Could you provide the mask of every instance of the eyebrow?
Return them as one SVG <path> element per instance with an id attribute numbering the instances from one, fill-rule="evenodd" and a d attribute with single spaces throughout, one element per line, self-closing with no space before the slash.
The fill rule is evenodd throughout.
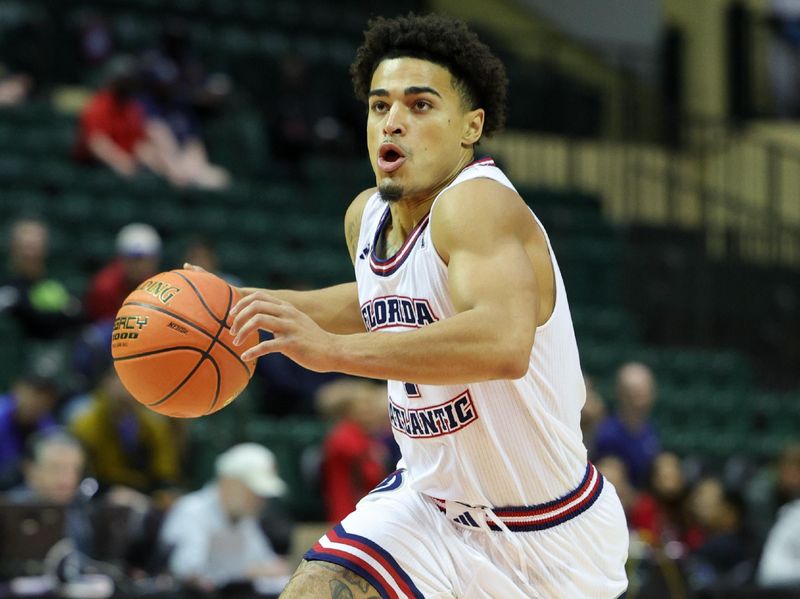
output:
<path id="1" fill-rule="evenodd" d="M 434 88 L 427 86 L 412 86 L 405 88 L 404 95 L 415 95 L 425 93 L 430 93 L 442 98 L 441 94 Z M 379 96 L 388 96 L 389 92 L 385 89 L 380 88 L 369 91 L 368 97 Z"/>

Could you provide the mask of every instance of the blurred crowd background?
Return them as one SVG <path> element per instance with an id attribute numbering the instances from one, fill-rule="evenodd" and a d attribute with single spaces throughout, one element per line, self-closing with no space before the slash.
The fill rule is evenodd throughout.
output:
<path id="1" fill-rule="evenodd" d="M 356 194 L 374 182 L 364 145 L 365 110 L 353 97 L 347 72 L 369 16 L 435 11 L 464 18 L 504 58 L 510 79 L 509 129 L 478 148 L 497 160 L 547 227 L 566 281 L 588 388 L 582 423 L 591 458 L 616 487 L 625 505 L 631 536 L 629 599 L 800 597 L 800 0 L 399 0 L 395 2 L 304 0 L 0 0 L 0 226 L 3 253 L 0 304 L 0 596 L 66 596 L 274 596 L 307 547 L 391 471 L 399 456 L 385 413 L 385 391 L 380 383 L 308 372 L 279 355 L 262 358 L 247 392 L 219 414 L 191 421 L 165 419 L 139 406 L 120 384 L 109 361 L 113 318 L 126 295 L 146 277 L 190 261 L 241 285 L 303 289 L 353 280 L 342 228 L 343 211 Z"/>

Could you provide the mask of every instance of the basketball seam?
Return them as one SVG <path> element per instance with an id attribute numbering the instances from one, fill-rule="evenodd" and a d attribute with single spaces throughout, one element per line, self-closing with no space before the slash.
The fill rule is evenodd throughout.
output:
<path id="1" fill-rule="evenodd" d="M 206 351 L 208 357 L 217 372 L 217 383 L 213 401 L 207 413 L 210 413 L 216 405 L 219 400 L 219 395 L 221 384 L 221 373 L 215 360 L 210 356 L 210 352 L 213 347 L 218 341 L 220 336 L 225 329 L 225 323 L 229 314 L 232 304 L 232 289 L 228 285 L 228 303 L 226 308 L 224 321 L 218 321 L 220 328 Z M 200 296 L 199 291 L 195 290 L 199 298 Z M 225 345 L 220 342 L 220 345 L 224 346 Z"/>
<path id="2" fill-rule="evenodd" d="M 165 348 L 119 357 L 112 357 L 113 361 L 121 361 L 150 356 L 172 351 L 185 350 L 189 350 L 201 353 L 204 351 L 194 346 L 176 346 L 174 347 Z"/>
<path id="3" fill-rule="evenodd" d="M 151 407 L 156 407 L 166 402 L 188 382 L 202 365 L 207 358 L 214 367 L 217 374 L 217 380 L 215 392 L 209 410 L 206 414 L 210 412 L 219 400 L 220 382 L 221 374 L 217 365 L 210 353 L 214 346 L 219 341 L 219 337 L 225 329 L 224 323 L 214 317 L 220 326 L 208 346 L 192 369 L 178 385 L 163 398 L 146 406 Z M 232 293 L 229 287 L 229 292 L 228 303 L 226 309 L 226 318 L 232 303 Z M 197 296 L 202 300 L 198 290 L 193 287 Z M 219 344 L 224 347 L 224 344 Z"/>
<path id="4" fill-rule="evenodd" d="M 218 400 L 220 381 L 220 372 L 215 360 L 205 351 L 193 346 L 177 346 L 175 347 L 165 348 L 122 357 L 114 357 L 113 361 L 121 361 L 150 356 L 173 351 L 187 350 L 197 352 L 201 354 L 201 358 L 195 366 L 182 381 L 175 386 L 164 398 L 160 399 L 153 403 L 145 404 L 149 407 L 154 407 L 162 404 L 170 398 L 179 390 L 183 387 L 194 374 L 202 363 L 206 358 L 212 363 L 217 373 L 217 388 L 216 395 L 212 404 L 212 408 Z"/>
<path id="5" fill-rule="evenodd" d="M 214 398 L 209 408 L 206 413 L 206 415 L 212 413 L 215 407 L 219 400 L 220 389 L 221 385 L 221 373 L 218 365 L 214 359 L 210 358 L 209 359 L 210 362 L 215 369 L 217 374 L 217 378 L 216 387 Z"/>
<path id="6" fill-rule="evenodd" d="M 192 369 L 181 382 L 176 385 L 166 396 L 152 403 L 146 404 L 149 407 L 156 407 L 164 403 L 174 395 L 190 380 L 200 367 L 205 360 L 208 359 L 213 363 L 213 359 L 208 355 L 207 351 L 198 350 L 202 355 L 198 361 Z"/>
<path id="7" fill-rule="evenodd" d="M 229 328 L 226 321 L 229 314 L 230 306 L 230 291 L 229 294 L 229 304 L 224 319 L 220 320 L 207 304 L 204 299 L 200 291 L 194 283 L 187 277 L 175 269 L 172 272 L 187 282 L 195 293 L 203 306 L 206 310 L 217 323 L 223 325 L 223 328 Z M 230 285 L 228 285 L 229 291 L 230 289 Z"/>
<path id="8" fill-rule="evenodd" d="M 214 339 L 215 337 L 209 332 L 192 322 L 170 311 L 155 305 L 143 302 L 130 301 L 125 303 L 122 307 L 131 306 L 144 307 L 169 316 L 191 327 L 195 330 L 208 337 Z M 245 370 L 249 377 L 251 374 L 250 369 L 240 356 L 223 342 L 220 342 L 219 345 L 232 355 Z"/>

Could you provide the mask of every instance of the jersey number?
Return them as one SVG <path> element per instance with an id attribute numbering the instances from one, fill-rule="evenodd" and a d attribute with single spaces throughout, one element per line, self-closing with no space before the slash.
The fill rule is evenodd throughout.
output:
<path id="1" fill-rule="evenodd" d="M 403 383 L 406 394 L 409 399 L 416 399 L 421 397 L 420 393 L 419 388 L 416 384 L 404 382 L 406 383 Z"/>

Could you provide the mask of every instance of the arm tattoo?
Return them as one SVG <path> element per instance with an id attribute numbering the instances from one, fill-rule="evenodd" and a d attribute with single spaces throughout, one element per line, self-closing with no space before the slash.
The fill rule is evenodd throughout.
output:
<path id="1" fill-rule="evenodd" d="M 337 580 L 331 580 L 329 584 L 331 595 L 331 599 L 356 599 L 351 589 L 341 581 Z M 372 595 L 364 599 L 380 599 L 377 595 Z"/>
<path id="2" fill-rule="evenodd" d="M 352 592 L 345 584 L 338 580 L 331 580 L 329 583 L 331 595 L 331 599 L 354 599 L 354 596 Z"/>
<path id="3" fill-rule="evenodd" d="M 353 219 L 347 224 L 346 233 L 346 241 L 351 254 L 352 258 L 355 259 L 359 234 L 360 224 L 360 219 Z"/>

